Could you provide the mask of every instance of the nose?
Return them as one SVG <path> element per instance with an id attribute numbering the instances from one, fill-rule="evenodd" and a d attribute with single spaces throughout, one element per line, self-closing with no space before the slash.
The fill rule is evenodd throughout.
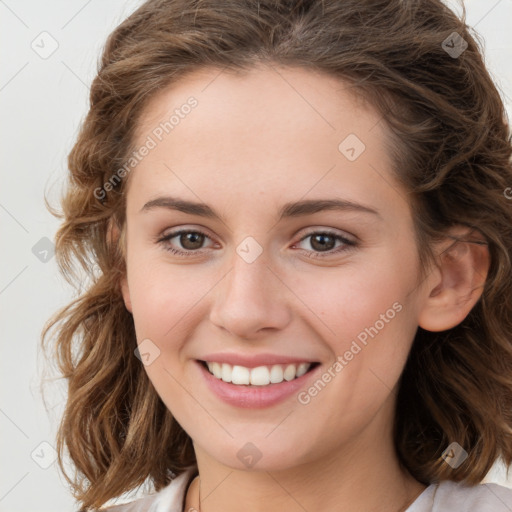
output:
<path id="1" fill-rule="evenodd" d="M 266 333 L 270 330 L 277 330 L 285 328 L 291 320 L 289 301 L 291 293 L 279 277 L 276 270 L 269 268 L 269 264 L 263 254 L 250 264 L 235 253 L 231 270 L 216 288 L 216 293 L 210 313 L 210 321 L 215 325 L 227 331 L 235 337 L 247 339 L 253 339 L 261 335 L 262 331 Z"/>

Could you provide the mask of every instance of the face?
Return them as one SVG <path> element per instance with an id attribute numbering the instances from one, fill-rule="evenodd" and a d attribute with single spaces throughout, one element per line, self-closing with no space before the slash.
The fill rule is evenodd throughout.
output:
<path id="1" fill-rule="evenodd" d="M 401 189 L 392 176 L 381 115 L 354 97 L 345 82 L 304 69 L 259 67 L 240 75 L 207 68 L 193 73 L 151 99 L 138 126 L 137 147 L 151 147 L 128 178 L 126 235 L 127 275 L 121 286 L 126 306 L 132 312 L 147 374 L 166 406 L 194 441 L 196 454 L 233 468 L 247 468 L 246 454 L 261 457 L 257 467 L 268 470 L 290 468 L 360 444 L 363 434 L 370 449 L 390 429 L 393 413 L 394 391 L 416 332 L 423 291 L 416 286 L 419 269 L 410 208 Z M 233 379 L 252 379 L 253 385 L 226 383 L 211 374 L 199 360 L 220 363 L 211 370 L 227 378 L 234 365 Z M 310 362 L 309 371 L 297 378 L 289 365 Z M 282 379 L 276 366 L 282 369 L 285 381 L 262 385 L 273 373 L 276 381 Z M 208 206 L 192 207 L 186 203 L 200 203 Z"/>

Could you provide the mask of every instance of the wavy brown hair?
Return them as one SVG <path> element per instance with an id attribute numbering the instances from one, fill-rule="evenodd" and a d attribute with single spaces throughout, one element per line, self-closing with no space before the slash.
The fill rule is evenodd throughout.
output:
<path id="1" fill-rule="evenodd" d="M 69 181 L 61 202 L 61 215 L 48 204 L 51 212 L 63 219 L 56 236 L 56 256 L 61 271 L 68 281 L 81 287 L 77 297 L 47 322 L 42 334 L 43 349 L 51 354 L 68 386 L 67 402 L 57 437 L 59 464 L 84 510 L 92 510 L 147 481 L 159 490 L 196 461 L 191 440 L 159 398 L 134 350 L 137 345 L 133 320 L 123 301 L 119 282 L 125 272 L 124 241 L 110 239 L 112 222 L 124 234 L 127 178 L 120 181 L 106 194 L 104 185 L 134 152 L 134 133 L 146 103 L 157 93 L 192 71 L 209 66 L 228 72 L 243 72 L 260 63 L 303 68 L 340 78 L 379 111 L 388 129 L 394 174 L 407 191 L 413 215 L 423 278 L 434 259 L 433 244 L 454 225 L 468 226 L 480 232 L 488 245 L 491 261 L 482 296 L 461 324 L 444 332 L 428 332 L 419 327 L 400 381 L 394 425 L 396 451 L 402 465 L 424 485 L 443 480 L 464 481 L 471 486 L 482 481 L 498 457 L 512 464 L 512 200 L 511 139 L 503 103 L 482 59 L 482 42 L 466 24 L 464 10 L 459 18 L 439 0 L 148 0 L 116 28 L 108 38 L 91 88 L 89 110 L 68 159 Z M 466 462 L 453 470 L 440 455 L 455 440 L 469 453 Z M 468 43 L 460 56 L 449 55 L 443 43 L 455 31 Z M 65 472 L 62 460 L 66 448 L 76 469 L 72 478 Z M 81 290 L 82 269 L 91 277 L 85 290 Z"/>

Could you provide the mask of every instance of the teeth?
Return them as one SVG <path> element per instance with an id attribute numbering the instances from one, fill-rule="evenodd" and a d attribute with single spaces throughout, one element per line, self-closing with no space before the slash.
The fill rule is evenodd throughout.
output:
<path id="1" fill-rule="evenodd" d="M 215 377 L 225 382 L 242 385 L 264 386 L 283 382 L 283 380 L 290 381 L 303 375 L 308 371 L 311 365 L 310 363 L 301 363 L 298 365 L 292 364 L 284 365 L 262 366 L 253 368 L 249 368 L 237 365 L 233 366 L 227 363 L 207 362 L 208 369 Z"/>
<path id="2" fill-rule="evenodd" d="M 298 366 L 296 374 L 296 377 L 299 377 L 305 374 L 309 369 L 311 365 L 310 363 L 302 363 L 298 365 Z"/>
<path id="3" fill-rule="evenodd" d="M 231 383 L 240 385 L 242 384 L 249 385 L 250 383 L 250 374 L 247 369 L 241 366 L 234 365 L 232 370 L 231 379 Z"/>
<path id="4" fill-rule="evenodd" d="M 282 382 L 284 378 L 283 374 L 283 370 L 282 366 L 278 365 L 274 365 L 271 369 L 269 375 L 269 379 L 271 383 L 278 383 Z"/>

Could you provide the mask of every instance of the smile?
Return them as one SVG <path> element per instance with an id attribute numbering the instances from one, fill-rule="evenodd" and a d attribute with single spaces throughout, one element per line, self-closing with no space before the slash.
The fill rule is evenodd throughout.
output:
<path id="1" fill-rule="evenodd" d="M 203 363 L 214 377 L 227 383 L 238 385 L 265 386 L 273 384 L 278 384 L 284 381 L 291 381 L 307 373 L 312 367 L 318 363 L 282 364 L 276 364 L 268 366 L 261 366 L 250 368 L 239 365 L 232 365 L 227 363 L 223 363 L 203 361 Z"/>
<path id="2" fill-rule="evenodd" d="M 213 395 L 229 405 L 239 408 L 259 409 L 273 406 L 295 395 L 307 387 L 309 382 L 318 377 L 323 365 L 318 362 L 303 362 L 255 366 L 251 368 L 227 363 L 213 362 L 196 359 L 195 363 L 204 383 Z"/>

